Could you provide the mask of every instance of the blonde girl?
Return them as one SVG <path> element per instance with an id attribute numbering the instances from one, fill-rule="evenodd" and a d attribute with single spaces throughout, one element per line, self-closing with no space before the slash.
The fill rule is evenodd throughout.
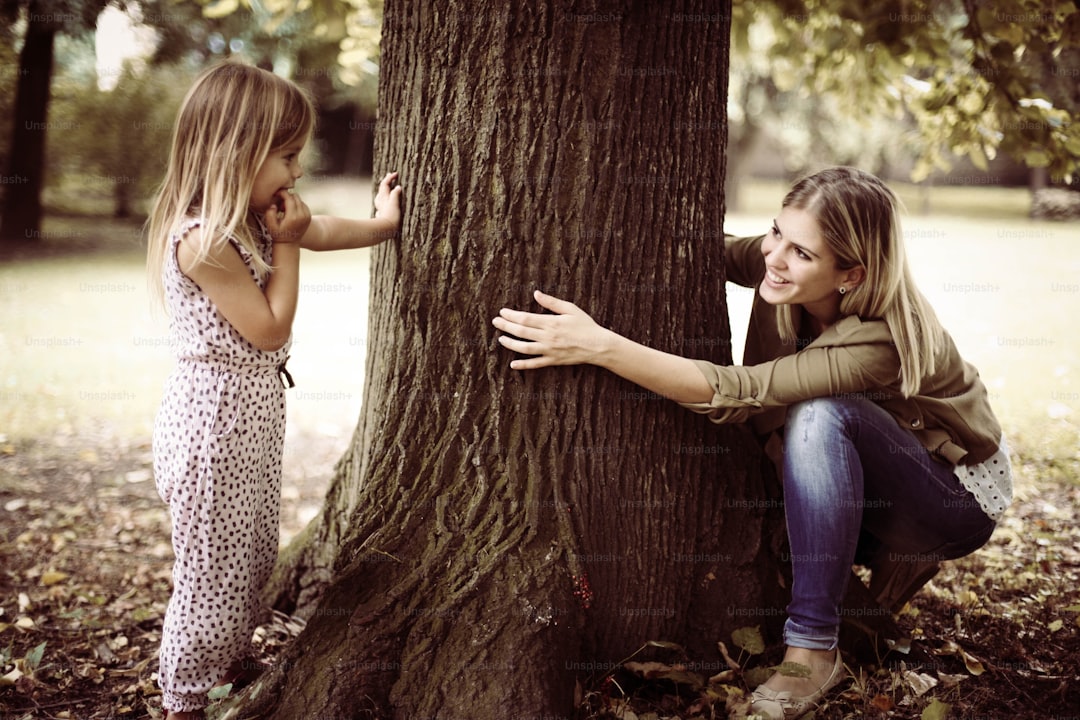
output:
<path id="1" fill-rule="evenodd" d="M 896 609 L 934 573 L 939 562 L 972 552 L 985 543 L 1011 499 L 1011 470 L 1001 431 L 976 370 L 963 360 L 909 274 L 894 194 L 876 177 L 852 168 L 831 168 L 801 180 L 787 195 L 769 233 L 762 237 L 726 240 L 728 280 L 757 289 L 742 366 L 721 366 L 649 349 L 601 327 L 574 304 L 537 292 L 534 298 L 554 315 L 503 309 L 493 325 L 516 338 L 500 336 L 502 346 L 533 357 L 510 362 L 515 370 L 583 363 L 595 364 L 720 422 L 752 421 L 782 475 L 793 576 L 792 597 L 784 630 L 785 660 L 810 667 L 809 678 L 775 675 L 753 692 L 753 712 L 770 719 L 791 719 L 805 714 L 846 675 L 837 645 L 842 600 L 853 562 L 872 567 L 871 590 L 882 605 Z"/>
<path id="2" fill-rule="evenodd" d="M 216 684 L 249 682 L 260 666 L 251 660 L 251 641 L 262 588 L 276 560 L 285 410 L 284 384 L 293 382 L 285 369 L 298 293 L 300 249 L 325 250 L 367 247 L 394 236 L 400 221 L 400 187 L 391 188 L 397 174 L 383 177 L 375 200 L 376 218 L 355 220 L 312 215 L 294 188 L 303 173 L 299 157 L 312 132 L 316 115 L 309 97 L 295 84 L 252 66 L 228 61 L 200 74 L 182 103 L 175 126 L 167 172 L 148 221 L 148 267 L 152 284 L 167 308 L 177 365 L 167 381 L 153 436 L 155 478 L 159 492 L 170 508 L 175 558 L 174 589 L 164 620 L 159 677 L 168 719 L 203 718 L 208 693 Z"/>

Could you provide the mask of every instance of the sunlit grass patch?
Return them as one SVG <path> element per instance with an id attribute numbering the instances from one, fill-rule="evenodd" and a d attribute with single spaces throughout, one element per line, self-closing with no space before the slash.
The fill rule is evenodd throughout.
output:
<path id="1" fill-rule="evenodd" d="M 48 217 L 33 246 L 14 255 L 6 250 L 0 269 L 0 432 L 10 437 L 47 437 L 71 433 L 101 436 L 146 436 L 150 432 L 164 382 L 174 363 L 170 346 L 167 316 L 151 302 L 146 283 L 144 243 L 141 220 L 117 221 L 108 218 Z M 289 368 L 299 384 L 288 399 L 290 429 L 306 428 L 334 436 L 344 436 L 359 415 L 366 348 L 369 250 L 322 254 L 305 252 L 302 256 L 300 298 L 294 329 L 294 344 Z M 370 183 L 318 181 L 304 191 L 313 211 L 361 217 L 370 215 Z"/>

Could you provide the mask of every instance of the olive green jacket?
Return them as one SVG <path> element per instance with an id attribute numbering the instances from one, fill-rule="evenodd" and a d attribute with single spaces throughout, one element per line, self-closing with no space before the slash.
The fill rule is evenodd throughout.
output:
<path id="1" fill-rule="evenodd" d="M 905 399 L 900 391 L 900 360 L 885 321 L 847 316 L 800 349 L 781 340 L 775 320 L 775 309 L 755 294 L 744 353 L 744 366 L 723 366 L 700 360 L 694 361 L 715 391 L 711 402 L 682 404 L 718 423 L 750 421 L 763 436 L 783 427 L 787 406 L 807 399 L 828 396 L 870 399 L 886 409 L 900 425 L 909 429 L 932 454 L 951 465 L 981 463 L 997 451 L 1002 430 L 988 402 L 988 394 L 975 368 L 963 360 L 948 333 L 937 358 L 935 374 L 925 377 L 917 394 Z M 727 280 L 755 289 L 764 278 L 765 266 L 760 247 L 762 238 L 726 238 Z"/>

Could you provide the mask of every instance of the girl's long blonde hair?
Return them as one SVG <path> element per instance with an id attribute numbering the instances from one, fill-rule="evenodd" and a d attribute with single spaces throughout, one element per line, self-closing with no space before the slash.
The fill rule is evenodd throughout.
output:
<path id="1" fill-rule="evenodd" d="M 855 315 L 865 319 L 883 319 L 888 326 L 900 358 L 901 392 L 906 398 L 916 394 L 924 378 L 935 373 L 937 353 L 942 344 L 944 332 L 935 313 L 912 279 L 908 263 L 899 220 L 899 203 L 893 192 L 877 177 L 851 167 L 833 167 L 799 180 L 784 199 L 781 206 L 805 210 L 815 217 L 826 243 L 835 255 L 838 269 L 845 270 L 860 266 L 867 272 L 863 282 L 845 294 L 840 301 L 840 317 Z M 781 337 L 792 343 L 797 335 L 790 305 L 777 305 L 777 319 Z"/>
<path id="2" fill-rule="evenodd" d="M 204 261 L 213 244 L 232 237 L 250 251 L 260 275 L 271 270 L 258 253 L 254 220 L 249 205 L 254 179 L 269 153 L 298 141 L 307 142 L 315 124 L 315 109 L 308 95 L 294 83 L 253 66 L 227 60 L 200 73 L 182 102 L 174 128 L 167 170 L 148 219 L 148 272 L 153 294 L 159 301 L 163 298 L 162 269 L 171 235 L 187 217 L 199 217 L 203 230 L 197 260 Z"/>

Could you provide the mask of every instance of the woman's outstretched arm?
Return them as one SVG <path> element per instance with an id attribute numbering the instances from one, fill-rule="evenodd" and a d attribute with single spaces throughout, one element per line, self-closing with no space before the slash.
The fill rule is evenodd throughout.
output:
<path id="1" fill-rule="evenodd" d="M 559 299 L 536 290 L 534 294 L 536 301 L 554 314 L 531 313 L 503 308 L 493 322 L 497 329 L 517 337 L 499 336 L 499 342 L 508 349 L 532 357 L 512 360 L 512 369 L 527 370 L 560 365 L 590 364 L 602 367 L 653 392 L 678 402 L 709 402 L 715 392 L 693 360 L 643 346 L 599 325 L 587 314 L 572 303 Z"/>

